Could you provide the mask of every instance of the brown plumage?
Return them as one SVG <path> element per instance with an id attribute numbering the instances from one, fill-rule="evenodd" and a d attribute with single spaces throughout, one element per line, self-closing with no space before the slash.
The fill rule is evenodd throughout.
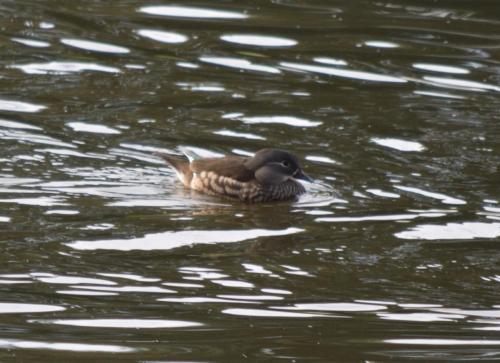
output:
<path id="1" fill-rule="evenodd" d="M 296 179 L 311 181 L 302 171 L 295 156 L 285 151 L 274 149 L 262 149 L 252 157 L 227 156 L 222 158 L 206 158 L 190 161 L 185 156 L 176 156 L 159 153 L 156 154 L 174 168 L 178 177 L 186 187 L 208 194 L 230 197 L 246 202 L 261 202 L 292 199 L 305 192 L 305 188 Z"/>

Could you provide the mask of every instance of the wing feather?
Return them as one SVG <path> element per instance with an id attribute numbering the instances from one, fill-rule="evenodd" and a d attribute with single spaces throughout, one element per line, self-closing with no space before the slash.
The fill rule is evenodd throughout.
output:
<path id="1" fill-rule="evenodd" d="M 246 158 L 235 156 L 228 156 L 221 158 L 208 158 L 192 161 L 190 165 L 191 172 L 200 173 L 203 171 L 208 172 L 213 172 L 219 175 L 231 178 L 242 182 L 246 182 L 255 179 L 254 172 L 244 166 L 244 162 Z"/>

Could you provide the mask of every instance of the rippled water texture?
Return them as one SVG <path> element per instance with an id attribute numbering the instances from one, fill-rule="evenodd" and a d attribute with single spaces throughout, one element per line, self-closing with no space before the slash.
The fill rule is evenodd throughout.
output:
<path id="1" fill-rule="evenodd" d="M 52 362 L 56 361 L 205 362 L 272 361 L 303 362 L 500 361 L 500 171 L 500 32 L 500 8 L 497 1 L 301 1 L 297 0 L 174 2 L 127 0 L 102 1 L 6 0 L 0 2 L 0 220 L 0 324 L 0 361 Z M 269 145 L 294 151 L 316 183 L 307 185 L 308 193 L 295 202 L 251 206 L 185 191 L 171 170 L 153 155 L 153 151 L 178 152 L 182 146 L 203 155 L 249 154 Z"/>

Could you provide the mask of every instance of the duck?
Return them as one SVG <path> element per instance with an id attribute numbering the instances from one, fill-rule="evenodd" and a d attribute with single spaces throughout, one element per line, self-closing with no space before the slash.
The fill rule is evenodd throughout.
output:
<path id="1" fill-rule="evenodd" d="M 186 188 L 214 196 L 219 196 L 239 200 L 246 203 L 255 203 L 292 200 L 305 193 L 306 189 L 300 181 L 314 182 L 311 178 L 304 173 L 296 156 L 285 150 L 270 148 L 258 150 L 252 157 L 245 157 L 234 155 L 228 155 L 217 158 L 202 158 L 194 159 L 192 155 L 185 153 L 181 156 L 156 152 L 155 155 L 161 158 L 174 169 L 178 178 Z"/>

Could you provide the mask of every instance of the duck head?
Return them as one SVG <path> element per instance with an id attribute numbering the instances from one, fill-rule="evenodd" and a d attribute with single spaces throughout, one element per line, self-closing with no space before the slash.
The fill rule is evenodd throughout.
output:
<path id="1" fill-rule="evenodd" d="M 279 184 L 291 179 L 302 180 L 312 182 L 314 181 L 303 172 L 296 157 L 287 151 L 276 149 L 261 149 L 254 156 L 246 160 L 244 166 L 253 171 L 257 180 L 263 184 Z"/>

